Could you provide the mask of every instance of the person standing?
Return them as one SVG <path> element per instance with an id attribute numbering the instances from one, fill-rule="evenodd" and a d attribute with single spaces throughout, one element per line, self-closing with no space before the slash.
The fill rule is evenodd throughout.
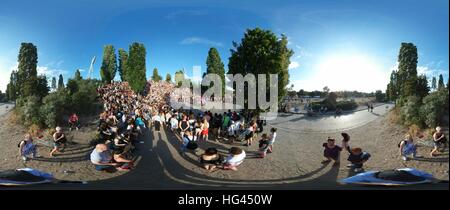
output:
<path id="1" fill-rule="evenodd" d="M 208 139 L 209 130 L 209 126 L 210 126 L 208 121 L 206 117 L 204 117 L 203 122 L 201 125 L 201 137 L 202 141 L 207 141 Z"/>

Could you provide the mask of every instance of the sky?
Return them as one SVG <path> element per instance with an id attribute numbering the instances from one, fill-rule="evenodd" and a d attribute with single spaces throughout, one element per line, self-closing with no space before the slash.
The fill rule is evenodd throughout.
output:
<path id="1" fill-rule="evenodd" d="M 81 69 L 82 77 L 87 77 L 91 59 L 96 56 L 93 77 L 98 78 L 104 45 L 111 44 L 117 49 L 122 48 L 127 49 L 132 42 L 139 42 L 145 45 L 147 53 L 146 59 L 147 79 L 151 77 L 152 71 L 156 66 L 163 77 L 168 73 L 174 74 L 176 70 L 184 69 L 188 77 L 192 76 L 193 66 L 199 66 L 206 72 L 206 59 L 208 51 L 211 47 L 217 48 L 227 71 L 228 58 L 234 42 L 240 42 L 246 30 L 258 27 L 270 30 L 279 36 L 284 33 L 289 39 L 288 47 L 294 51 L 289 68 L 290 82 L 296 90 L 303 89 L 309 91 L 323 89 L 326 85 L 333 91 L 344 90 L 370 92 L 385 90 L 391 70 L 396 69 L 399 49 L 402 42 L 412 42 L 417 46 L 419 55 L 418 72 L 431 78 L 443 73 L 446 83 L 448 79 L 449 61 L 449 0 L 319 0 L 311 1 L 282 0 L 278 1 L 260 0 L 177 0 L 173 1 L 155 0 L 142 1 L 132 0 L 125 1 L 115 0 L 42 1 L 2 0 L 0 11 L 0 90 L 4 92 L 12 70 L 17 68 L 17 57 L 21 42 L 32 42 L 38 47 L 38 73 L 50 77 L 62 74 L 66 80 L 74 75 L 75 69 Z"/>

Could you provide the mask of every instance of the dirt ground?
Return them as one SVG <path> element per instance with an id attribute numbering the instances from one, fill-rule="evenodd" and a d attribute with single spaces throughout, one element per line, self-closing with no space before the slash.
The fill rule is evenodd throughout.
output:
<path id="1" fill-rule="evenodd" d="M 341 139 L 340 133 L 301 133 L 284 130 L 278 132 L 277 140 L 274 146 L 274 152 L 263 159 L 254 158 L 253 154 L 257 149 L 257 143 L 247 148 L 237 143 L 235 144 L 247 151 L 248 157 L 240 167 L 238 171 L 225 171 L 221 170 L 209 173 L 199 166 L 197 157 L 193 154 L 189 154 L 185 157 L 180 156 L 178 152 L 180 144 L 177 138 L 169 131 L 154 132 L 150 131 L 146 132 L 142 140 L 146 142 L 139 147 L 137 167 L 134 171 L 109 173 L 95 171 L 88 158 L 92 148 L 89 143 L 95 132 L 95 120 L 87 121 L 80 130 L 70 132 L 64 128 L 71 142 L 65 152 L 53 158 L 49 158 L 48 154 L 51 148 L 42 144 L 38 145 L 40 158 L 25 162 L 20 159 L 17 146 L 26 131 L 22 126 L 7 124 L 10 112 L 0 116 L 0 170 L 29 167 L 44 171 L 53 173 L 56 178 L 67 180 L 98 181 L 114 186 L 117 182 L 117 186 L 129 184 L 139 186 L 138 180 L 148 180 L 148 185 L 154 185 L 160 188 L 188 188 L 192 186 L 238 185 L 242 187 L 271 184 L 280 185 L 305 182 L 318 183 L 322 182 L 335 183 L 337 179 L 344 178 L 354 174 L 345 167 L 348 163 L 346 159 L 348 154 L 342 152 L 340 166 L 336 167 L 321 164 L 323 151 L 322 145 L 329 136 L 337 139 L 339 144 Z M 400 126 L 390 124 L 385 116 L 381 116 L 374 121 L 362 126 L 346 131 L 351 136 L 350 145 L 354 147 L 360 147 L 371 154 L 371 158 L 365 166 L 365 170 L 378 170 L 408 167 L 412 167 L 432 173 L 436 178 L 448 180 L 449 160 L 448 151 L 434 158 L 427 156 L 432 148 L 424 147 L 419 147 L 419 155 L 425 156 L 419 160 L 402 161 L 398 155 L 398 149 L 397 145 L 407 130 Z M 224 154 L 231 145 L 225 143 L 205 142 L 200 144 L 200 148 L 215 147 Z M 271 127 L 264 127 L 267 132 Z M 446 136 L 449 128 L 445 128 Z M 175 182 L 180 184 L 169 184 Z M 167 185 L 164 184 L 167 179 Z"/>

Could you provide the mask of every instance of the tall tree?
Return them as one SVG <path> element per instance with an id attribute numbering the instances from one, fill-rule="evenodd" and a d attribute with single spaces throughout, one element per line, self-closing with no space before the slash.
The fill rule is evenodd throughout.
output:
<path id="1" fill-rule="evenodd" d="M 19 92 L 20 96 L 26 97 L 31 95 L 35 95 L 36 91 L 35 87 L 37 86 L 37 61 L 38 63 L 37 47 L 31 43 L 21 43 L 21 46 L 18 57 L 18 82 L 17 89 Z"/>
<path id="2" fill-rule="evenodd" d="M 421 99 L 428 95 L 428 94 L 430 90 L 430 86 L 429 88 L 427 77 L 424 75 L 420 75 L 417 80 L 416 90 L 415 91 L 417 96 Z"/>
<path id="3" fill-rule="evenodd" d="M 8 85 L 7 86 L 6 95 L 7 99 L 11 101 L 15 101 L 18 97 L 19 95 L 18 78 L 18 72 L 15 70 L 14 69 L 11 73 L 10 77 L 10 81 Z"/>
<path id="4" fill-rule="evenodd" d="M 126 76 L 127 72 L 127 68 L 128 54 L 124 49 L 120 48 L 118 51 L 119 57 L 119 62 L 118 69 L 120 76 L 121 80 L 123 81 L 127 81 Z"/>
<path id="5" fill-rule="evenodd" d="M 222 93 L 226 92 L 225 91 L 225 72 L 224 65 L 219 54 L 219 53 L 216 48 L 210 48 L 209 53 L 208 51 L 208 56 L 206 61 L 207 69 L 206 73 L 209 74 L 216 74 L 220 76 L 222 83 Z M 211 84 L 210 88 L 212 86 Z"/>
<path id="6" fill-rule="evenodd" d="M 58 80 L 58 89 L 60 89 L 64 88 L 64 83 L 62 74 L 60 74 Z"/>
<path id="7" fill-rule="evenodd" d="M 51 88 L 52 90 L 56 90 L 57 86 L 56 79 L 55 77 L 52 77 Z"/>
<path id="8" fill-rule="evenodd" d="M 442 74 L 439 75 L 438 86 L 438 90 L 440 90 L 444 88 L 445 88 L 445 86 L 443 76 Z"/>
<path id="9" fill-rule="evenodd" d="M 163 78 L 159 75 L 158 70 L 159 69 L 155 68 L 153 70 L 153 75 L 152 73 L 151 80 L 152 80 L 156 82 L 163 80 L 161 79 Z"/>
<path id="10" fill-rule="evenodd" d="M 262 74 L 266 74 L 266 82 L 269 84 L 269 74 L 278 74 L 278 101 L 281 101 L 287 92 L 286 86 L 289 82 L 289 76 L 288 67 L 290 63 L 290 58 L 293 54 L 292 50 L 287 48 L 287 37 L 281 34 L 281 38 L 277 37 L 274 33 L 269 30 L 263 30 L 259 28 L 248 29 L 245 34 L 240 44 L 234 43 L 233 44 L 234 49 L 231 49 L 231 55 L 228 66 L 229 68 L 228 74 L 239 74 L 245 75 L 250 73 L 254 75 Z M 265 94 L 269 95 L 269 85 L 266 85 L 267 89 Z M 258 94 L 255 95 L 258 102 Z M 248 91 L 246 86 L 244 92 Z M 258 84 L 255 85 L 258 91 Z"/>
<path id="11" fill-rule="evenodd" d="M 75 73 L 74 79 L 77 81 L 82 80 L 82 77 L 80 72 L 78 68 Z"/>
<path id="12" fill-rule="evenodd" d="M 48 95 L 49 91 L 48 83 L 47 78 L 45 75 L 41 75 L 37 77 L 38 81 L 36 88 L 36 92 L 37 96 L 41 98 L 41 99 Z"/>
<path id="13" fill-rule="evenodd" d="M 172 81 L 171 75 L 172 74 L 168 73 L 166 75 L 165 81 L 171 83 Z"/>
<path id="14" fill-rule="evenodd" d="M 437 88 L 437 82 L 436 77 L 433 77 L 432 79 L 431 88 L 432 90 L 436 90 Z"/>
<path id="15" fill-rule="evenodd" d="M 399 91 L 398 79 L 398 75 L 397 71 L 393 70 L 391 73 L 390 77 L 390 81 L 387 89 L 386 94 L 391 101 L 395 101 L 398 99 Z"/>
<path id="16" fill-rule="evenodd" d="M 104 46 L 103 54 L 103 58 L 102 65 L 100 70 L 100 74 L 102 81 L 103 82 L 109 84 L 114 79 L 117 69 L 117 64 L 115 50 L 113 46 L 111 45 L 108 45 Z"/>
<path id="17" fill-rule="evenodd" d="M 398 76 L 397 80 L 400 90 L 400 95 L 404 100 L 409 96 L 415 95 L 415 89 L 417 82 L 417 66 L 418 58 L 417 47 L 412 43 L 402 43 L 401 46 L 398 58 Z"/>
<path id="18" fill-rule="evenodd" d="M 176 71 L 175 74 L 175 84 L 178 86 L 176 87 L 181 87 L 182 83 L 185 79 L 185 74 L 183 70 L 178 70 L 180 71 Z"/>
<path id="19" fill-rule="evenodd" d="M 126 78 L 129 83 L 131 88 L 136 92 L 142 92 L 147 84 L 146 75 L 146 50 L 144 45 L 140 43 L 134 43 L 130 44 L 129 50 L 129 54 L 127 62 Z"/>

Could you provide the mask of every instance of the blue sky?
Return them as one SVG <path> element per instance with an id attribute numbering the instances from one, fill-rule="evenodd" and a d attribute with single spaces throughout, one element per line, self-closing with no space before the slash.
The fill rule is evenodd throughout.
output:
<path id="1" fill-rule="evenodd" d="M 449 51 L 448 0 L 392 0 L 290 1 L 245 0 L 233 1 L 218 0 L 166 1 L 121 1 L 117 0 L 101 1 L 33 1 L 7 0 L 2 2 L 0 9 L 0 90 L 4 91 L 11 71 L 17 64 L 17 55 L 21 42 L 31 42 L 37 45 L 39 58 L 38 71 L 49 76 L 55 76 L 62 73 L 66 79 L 72 76 L 77 68 L 88 70 L 92 56 L 97 56 L 97 62 L 94 66 L 94 77 L 99 77 L 103 45 L 113 44 L 116 49 L 121 48 L 128 50 L 128 45 L 135 41 L 145 44 L 147 51 L 147 78 L 156 66 L 162 75 L 184 68 L 190 75 L 194 66 L 201 66 L 204 72 L 207 53 L 210 47 L 217 48 L 226 67 L 233 41 L 240 41 L 247 28 L 259 27 L 272 30 L 278 35 L 285 34 L 289 39 L 289 46 L 295 53 L 291 59 L 290 80 L 296 89 L 319 90 L 328 85 L 332 90 L 356 90 L 370 92 L 380 89 L 384 91 L 389 78 L 390 71 L 395 68 L 399 49 L 401 42 L 413 42 L 419 48 L 419 72 L 432 77 L 442 73 L 448 81 Z M 86 76 L 88 71 L 83 71 L 81 75 Z"/>

